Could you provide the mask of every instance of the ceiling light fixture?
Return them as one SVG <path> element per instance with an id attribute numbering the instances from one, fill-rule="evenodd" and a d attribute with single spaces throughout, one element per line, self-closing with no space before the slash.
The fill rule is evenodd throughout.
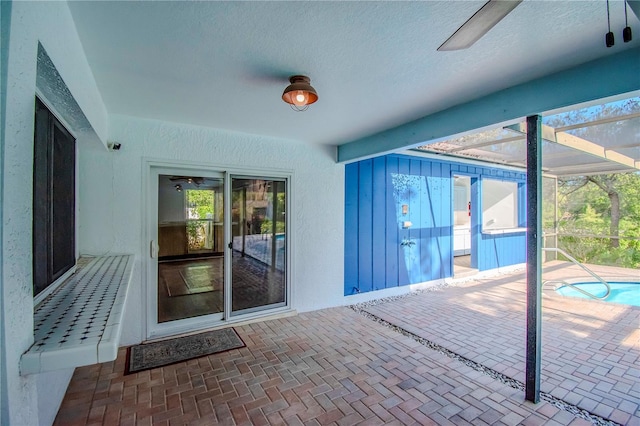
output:
<path id="1" fill-rule="evenodd" d="M 316 102 L 318 100 L 318 96 L 314 88 L 310 84 L 310 78 L 301 75 L 290 76 L 289 80 L 291 84 L 284 90 L 282 97 L 283 101 L 290 104 L 291 108 L 297 111 L 306 111 L 309 105 Z"/>

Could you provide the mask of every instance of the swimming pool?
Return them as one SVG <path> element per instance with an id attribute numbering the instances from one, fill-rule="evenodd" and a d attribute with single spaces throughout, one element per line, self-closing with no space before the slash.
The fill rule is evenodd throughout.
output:
<path id="1" fill-rule="evenodd" d="M 640 306 L 640 282 L 618 282 L 612 281 L 607 283 L 609 284 L 611 291 L 608 297 L 603 301 L 636 306 Z M 595 295 L 601 297 L 606 293 L 606 288 L 601 282 L 583 282 L 581 283 L 572 283 L 572 286 L 565 285 L 556 289 L 559 294 L 566 296 L 577 297 L 591 299 L 590 297 L 572 288 L 573 285 Z"/>

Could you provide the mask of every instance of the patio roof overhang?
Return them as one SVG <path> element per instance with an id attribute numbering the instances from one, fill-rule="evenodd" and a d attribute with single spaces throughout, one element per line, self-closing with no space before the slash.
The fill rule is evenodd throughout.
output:
<path id="1" fill-rule="evenodd" d="M 621 113 L 610 106 L 621 102 L 616 102 L 600 106 L 602 111 L 616 111 L 606 116 L 591 120 L 576 122 L 558 127 L 542 125 L 542 169 L 545 174 L 559 177 L 640 171 L 640 111 L 634 111 Z M 526 122 L 516 124 L 431 144 L 420 146 L 416 150 L 457 157 L 467 158 L 525 168 L 526 164 Z M 576 111 L 556 115 L 556 122 L 561 121 L 557 117 L 562 115 L 567 116 Z M 548 121 L 554 121 L 552 116 Z"/>
<path id="2" fill-rule="evenodd" d="M 400 151 L 450 142 L 452 137 L 465 137 L 474 132 L 485 132 L 495 126 L 501 126 L 493 140 L 488 136 L 483 140 L 475 140 L 478 144 L 474 149 L 494 145 L 496 140 L 500 140 L 501 149 L 485 149 L 479 152 L 457 146 L 438 153 L 459 156 L 466 150 L 466 156 L 481 160 L 521 166 L 526 156 L 526 147 L 517 141 L 524 138 L 520 132 L 521 127 L 511 128 L 507 126 L 518 125 L 528 116 L 542 114 L 544 118 L 559 111 L 613 99 L 618 100 L 640 95 L 640 63 L 637 59 L 640 49 L 629 49 L 567 70 L 500 91 L 464 104 L 458 105 L 391 129 L 338 146 L 338 162 L 351 162 Z M 559 135 L 542 142 L 545 159 L 544 172 L 564 176 L 589 173 L 596 174 L 637 170 L 636 162 L 640 160 L 638 131 L 622 142 L 601 143 L 582 136 L 577 136 L 603 147 L 591 150 L 583 143 L 572 145 L 565 133 L 576 136 L 579 130 L 591 127 L 599 127 L 619 123 L 621 116 L 581 122 L 580 129 L 556 126 L 553 133 Z M 623 119 L 631 122 L 636 129 L 640 128 L 640 117 L 631 114 Z M 508 149 L 519 150 L 507 146 L 507 142 L 522 146 L 517 154 L 503 152 Z M 629 160 L 616 154 L 632 158 L 634 162 L 633 168 Z M 603 155 L 593 155 L 599 151 Z M 576 149 L 581 146 L 586 150 Z"/>

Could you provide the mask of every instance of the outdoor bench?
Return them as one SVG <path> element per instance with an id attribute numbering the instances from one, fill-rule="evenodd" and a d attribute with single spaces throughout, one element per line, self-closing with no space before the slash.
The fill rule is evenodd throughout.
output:
<path id="1" fill-rule="evenodd" d="M 134 255 L 112 255 L 92 258 L 81 258 L 78 262 L 78 269 L 57 289 L 37 306 L 34 313 L 34 344 L 21 357 L 20 366 L 20 375 L 32 374 L 116 360 L 123 323 L 124 308 L 133 271 Z"/>

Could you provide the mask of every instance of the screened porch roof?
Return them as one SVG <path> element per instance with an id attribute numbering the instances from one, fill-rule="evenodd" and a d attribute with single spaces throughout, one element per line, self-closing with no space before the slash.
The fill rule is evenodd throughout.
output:
<path id="1" fill-rule="evenodd" d="M 544 173 L 556 176 L 588 175 L 640 171 L 640 96 L 580 109 L 576 109 L 543 117 L 542 165 Z M 502 164 L 525 167 L 526 163 L 526 122 L 521 122 L 511 126 L 501 127 L 421 146 L 416 150 L 487 161 Z"/>

